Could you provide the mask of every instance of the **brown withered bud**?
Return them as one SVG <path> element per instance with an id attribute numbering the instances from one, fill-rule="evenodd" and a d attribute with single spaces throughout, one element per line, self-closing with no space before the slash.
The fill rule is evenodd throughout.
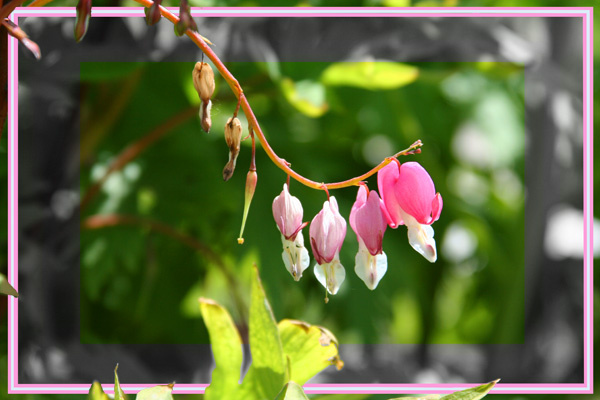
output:
<path id="1" fill-rule="evenodd" d="M 215 84 L 214 73 L 212 69 L 208 63 L 197 62 L 194 67 L 192 75 L 193 79 L 193 83 L 196 90 L 201 100 L 206 103 L 209 101 L 213 94 L 215 89 Z"/>
<path id="2" fill-rule="evenodd" d="M 201 106 L 200 111 L 201 125 L 203 130 L 207 133 L 208 133 L 210 129 L 212 124 L 210 111 L 211 109 L 212 102 L 209 100 L 207 103 L 203 102 Z"/>
<path id="3" fill-rule="evenodd" d="M 223 171 L 223 178 L 226 182 L 231 178 L 234 172 L 237 158 L 239 154 L 242 135 L 242 128 L 241 123 L 238 118 L 234 117 L 229 118 L 225 126 L 225 138 L 227 145 L 229 148 L 229 160 Z"/>
<path id="4" fill-rule="evenodd" d="M 150 26 L 156 24 L 160 19 L 161 18 L 160 7 L 162 0 L 154 0 L 154 1 L 151 7 L 147 8 L 144 9 L 144 10 L 146 17 L 146 23 Z"/>
<path id="5" fill-rule="evenodd" d="M 176 35 L 180 36 L 184 35 L 186 30 L 189 29 L 193 31 L 197 32 L 198 30 L 197 26 L 191 15 L 190 8 L 188 4 L 187 0 L 180 0 L 179 21 L 174 27 Z"/>
<path id="6" fill-rule="evenodd" d="M 76 9 L 76 21 L 74 29 L 74 37 L 77 42 L 81 41 L 85 35 L 87 31 L 89 22 L 91 16 L 92 4 L 92 0 L 79 0 Z"/>

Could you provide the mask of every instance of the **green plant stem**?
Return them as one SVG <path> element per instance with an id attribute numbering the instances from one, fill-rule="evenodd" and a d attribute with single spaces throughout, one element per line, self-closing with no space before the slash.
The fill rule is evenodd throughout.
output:
<path id="1" fill-rule="evenodd" d="M 285 173 L 304 185 L 318 190 L 343 188 L 357 185 L 376 173 L 388 164 L 394 159 L 402 155 L 413 154 L 417 152 L 418 148 L 422 146 L 421 140 L 416 142 L 408 148 L 399 152 L 392 156 L 385 159 L 378 165 L 366 173 L 354 178 L 343 181 L 332 183 L 328 183 L 316 182 L 304 177 L 290 168 L 290 164 L 276 154 L 269 144 L 261 129 L 249 103 L 246 98 L 240 85 L 236 79 L 219 58 L 212 50 L 201 35 L 188 29 L 186 34 L 202 51 L 211 61 L 228 84 L 240 103 L 243 110 L 250 125 L 253 129 L 263 149 L 274 164 L 285 172 Z M 164 7 L 160 6 L 161 15 L 163 16 L 174 24 L 179 23 L 179 18 Z M 134 0 L 148 9 L 154 3 L 150 0 Z"/>
<path id="2" fill-rule="evenodd" d="M 207 245 L 192 236 L 187 235 L 164 223 L 145 218 L 130 215 L 114 214 L 97 214 L 89 217 L 82 222 L 82 228 L 92 230 L 124 225 L 135 226 L 140 226 L 159 233 L 163 234 L 172 238 L 200 253 L 208 260 L 215 264 L 224 275 L 233 295 L 238 313 L 242 321 L 247 321 L 246 308 L 237 288 L 237 282 L 235 278 L 229 270 L 220 256 Z"/>

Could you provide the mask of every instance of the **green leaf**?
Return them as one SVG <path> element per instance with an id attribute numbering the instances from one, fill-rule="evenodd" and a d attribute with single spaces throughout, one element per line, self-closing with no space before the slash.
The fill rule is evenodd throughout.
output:
<path id="1" fill-rule="evenodd" d="M 11 295 L 15 297 L 18 297 L 18 293 L 8 282 L 7 278 L 2 274 L 0 274 L 0 294 Z"/>
<path id="2" fill-rule="evenodd" d="M 174 384 L 170 384 L 168 385 L 160 385 L 145 389 L 141 390 L 136 396 L 136 400 L 173 400 L 172 392 Z"/>
<path id="3" fill-rule="evenodd" d="M 274 400 L 308 400 L 308 398 L 304 392 L 301 386 L 294 382 L 290 380 L 283 388 L 279 394 Z"/>
<path id="4" fill-rule="evenodd" d="M 325 89 L 321 83 L 307 80 L 295 82 L 288 78 L 284 78 L 281 82 L 280 86 L 283 94 L 290 104 L 300 112 L 309 117 L 316 118 L 322 116 L 329 109 L 329 105 L 325 102 Z"/>
<path id="5" fill-rule="evenodd" d="M 394 62 L 372 61 L 365 62 L 346 62 L 334 63 L 325 70 L 321 76 L 321 80 L 323 84 L 331 86 L 351 86 L 370 90 L 395 89 L 409 84 L 415 81 L 419 74 L 418 68 L 406 64 Z"/>
<path id="6" fill-rule="evenodd" d="M 90 388 L 87 399 L 90 400 L 109 400 L 109 398 L 104 392 L 99 382 L 96 381 L 95 380 Z"/>
<path id="7" fill-rule="evenodd" d="M 438 400 L 442 397 L 441 396 L 437 394 L 432 394 L 428 395 L 424 395 L 416 397 L 402 397 L 391 399 L 388 400 Z"/>
<path id="8" fill-rule="evenodd" d="M 119 364 L 117 364 L 114 371 L 115 378 L 114 391 L 114 399 L 117 400 L 126 400 L 127 398 L 125 394 L 121 388 L 120 385 L 117 373 L 118 365 Z"/>
<path id="9" fill-rule="evenodd" d="M 216 366 L 212 373 L 211 385 L 205 390 L 205 400 L 216 399 L 221 400 L 233 395 L 238 386 L 239 382 L 243 356 L 242 349 L 242 342 L 238 331 L 229 313 L 220 305 L 212 300 L 200 298 L 200 310 L 208 330 L 210 338 L 212 350 Z"/>
<path id="10" fill-rule="evenodd" d="M 278 326 L 284 353 L 291 360 L 291 380 L 302 385 L 319 372 L 330 365 L 335 365 L 340 369 L 343 364 L 339 357 L 337 339 L 327 330 L 321 327 L 308 324 L 304 322 L 295 320 L 285 319 L 279 322 Z"/>
<path id="11" fill-rule="evenodd" d="M 484 397 L 495 385 L 500 379 L 472 388 L 442 396 L 439 400 L 478 400 Z"/>
<path id="12" fill-rule="evenodd" d="M 284 384 L 285 368 L 285 363 L 283 351 L 278 329 L 270 306 L 261 283 L 257 267 L 254 265 L 254 277 L 252 289 L 249 322 L 249 335 L 250 349 L 252 356 L 252 363 L 240 388 L 236 394 L 236 398 L 251 399 L 272 399 L 276 397 Z"/>

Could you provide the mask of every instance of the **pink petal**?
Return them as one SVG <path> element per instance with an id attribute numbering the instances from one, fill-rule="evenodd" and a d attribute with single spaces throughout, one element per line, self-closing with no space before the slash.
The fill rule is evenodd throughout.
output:
<path id="1" fill-rule="evenodd" d="M 356 222 L 357 234 L 363 241 L 372 256 L 382 253 L 382 245 L 383 235 L 387 226 L 387 222 L 381 212 L 380 200 L 376 191 L 370 191 L 367 202 L 364 206 L 358 209 L 355 216 Z"/>
<path id="2" fill-rule="evenodd" d="M 281 233 L 289 240 L 293 240 L 298 231 L 302 225 L 303 211 L 300 201 L 295 197 L 290 195 L 286 184 L 284 184 L 284 188 L 280 195 L 275 198 L 272 205 L 274 218 Z"/>
<path id="3" fill-rule="evenodd" d="M 443 204 L 442 198 L 440 194 L 441 193 L 436 193 L 436 195 L 433 200 L 432 203 L 432 222 L 434 222 L 438 220 L 440 216 L 442 210 Z"/>
<path id="4" fill-rule="evenodd" d="M 346 234 L 346 222 L 339 213 L 337 204 L 335 197 L 331 196 L 329 201 L 325 202 L 321 211 L 314 217 L 309 230 L 313 253 L 318 264 L 322 264 L 331 262 L 340 250 Z"/>
<path id="5" fill-rule="evenodd" d="M 392 162 L 380 170 L 377 177 L 378 183 L 379 193 L 387 211 L 386 218 L 390 227 L 393 228 L 403 224 L 400 207 L 397 200 L 394 192 L 394 188 L 397 182 L 399 174 L 399 168 L 397 162 Z"/>
<path id="6" fill-rule="evenodd" d="M 358 190 L 357 197 L 355 202 L 352 207 L 349 219 L 350 224 L 354 232 L 357 232 L 355 221 L 356 211 L 366 203 L 367 199 L 367 189 L 361 185 Z"/>
<path id="7" fill-rule="evenodd" d="M 420 224 L 430 224 L 432 221 L 431 215 L 432 211 L 432 201 L 435 195 L 435 188 L 432 179 L 424 168 L 419 164 L 415 162 L 408 162 L 401 165 L 398 180 L 394 188 L 394 194 L 401 209 L 415 218 Z"/>

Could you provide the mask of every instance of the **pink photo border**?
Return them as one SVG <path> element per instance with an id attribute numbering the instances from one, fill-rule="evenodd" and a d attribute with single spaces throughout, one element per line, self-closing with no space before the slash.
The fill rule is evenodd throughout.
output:
<path id="1" fill-rule="evenodd" d="M 502 394 L 557 394 L 562 393 L 593 394 L 593 158 L 593 8 L 566 7 L 554 8 L 543 7 L 503 8 L 477 8 L 471 7 L 445 8 L 245 8 L 192 8 L 192 16 L 233 17 L 570 17 L 583 18 L 583 124 L 584 162 L 584 322 L 584 382 L 575 384 L 497 384 L 491 393 Z M 9 36 L 8 43 L 8 220 L 8 280 L 18 291 L 18 77 L 18 41 Z M 8 394 L 29 393 L 88 393 L 91 384 L 24 384 L 18 382 L 18 300 L 9 295 L 8 309 Z M 307 384 L 303 387 L 307 393 L 373 393 L 391 394 L 446 393 L 465 389 L 475 384 Z M 50 7 L 44 8 L 27 8 L 21 7 L 16 9 L 9 18 L 17 24 L 20 17 L 75 17 L 75 8 Z M 98 8 L 92 10 L 93 17 L 144 17 L 143 8 L 118 7 L 114 8 Z M 176 384 L 172 393 L 203 393 L 208 384 Z M 123 391 L 133 393 L 156 384 L 122 384 Z M 113 383 L 102 385 L 105 392 L 113 394 Z M 179 9 L 169 9 L 177 14 Z"/>

